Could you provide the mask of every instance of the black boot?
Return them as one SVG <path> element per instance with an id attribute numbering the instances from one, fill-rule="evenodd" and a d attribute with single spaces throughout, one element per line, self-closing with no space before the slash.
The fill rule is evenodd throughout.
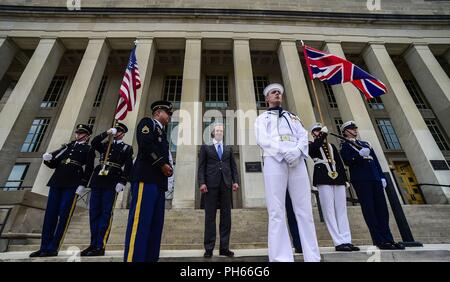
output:
<path id="1" fill-rule="evenodd" d="M 105 252 L 105 250 L 103 249 L 95 249 L 90 251 L 85 255 L 88 256 L 104 256 Z"/>
<path id="2" fill-rule="evenodd" d="M 95 249 L 93 246 L 89 246 L 89 247 L 80 252 L 80 256 L 85 256 L 91 251 Z"/>
<path id="3" fill-rule="evenodd" d="M 337 251 L 344 252 L 350 252 L 352 251 L 351 247 L 346 244 L 342 244 L 335 247 L 336 252 Z"/>

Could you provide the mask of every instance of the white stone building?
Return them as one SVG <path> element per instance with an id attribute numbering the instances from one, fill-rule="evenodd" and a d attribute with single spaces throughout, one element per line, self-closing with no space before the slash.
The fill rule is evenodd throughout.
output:
<path id="1" fill-rule="evenodd" d="M 450 3 L 445 1 L 398 0 L 366 1 L 361 0 L 335 1 L 324 0 L 234 1 L 148 1 L 144 0 L 122 1 L 103 0 L 79 1 L 48 1 L 2 0 L 0 5 L 0 184 L 6 191 L 29 187 L 34 192 L 47 195 L 46 183 L 51 173 L 42 163 L 41 157 L 44 152 L 53 150 L 70 140 L 76 123 L 88 122 L 94 125 L 94 135 L 106 130 L 111 123 L 124 68 L 134 41 L 138 40 L 137 57 L 143 85 L 138 94 L 137 109 L 128 115 L 125 122 L 130 129 L 126 141 L 134 143 L 134 130 L 139 119 L 150 114 L 149 104 L 158 99 L 169 99 L 180 111 L 174 117 L 168 133 L 178 137 L 181 128 L 192 128 L 190 140 L 208 139 L 208 130 L 202 131 L 217 117 L 229 111 L 255 112 L 265 108 L 261 89 L 270 82 L 282 82 L 286 89 L 285 107 L 300 116 L 306 128 L 319 119 L 318 109 L 306 70 L 303 55 L 296 45 L 301 40 L 314 47 L 345 57 L 381 79 L 388 87 L 388 93 L 367 103 L 355 88 L 348 84 L 330 87 L 315 80 L 320 105 L 325 116 L 325 123 L 336 132 L 341 121 L 354 120 L 359 126 L 361 137 L 371 142 L 379 157 L 383 170 L 392 174 L 399 196 L 405 204 L 447 204 L 450 197 L 450 188 L 417 184 L 450 185 L 450 78 Z M 226 142 L 233 145 L 242 177 L 241 190 L 234 197 L 234 208 L 264 207 L 264 187 L 262 174 L 245 168 L 249 165 L 261 162 L 259 148 L 252 144 L 238 145 L 240 137 L 253 135 L 252 121 L 238 117 L 226 120 Z M 200 206 L 196 177 L 198 145 L 172 144 L 171 149 L 176 160 L 175 188 L 173 207 L 191 208 Z M 123 197 L 121 205 L 126 206 L 127 197 Z"/>

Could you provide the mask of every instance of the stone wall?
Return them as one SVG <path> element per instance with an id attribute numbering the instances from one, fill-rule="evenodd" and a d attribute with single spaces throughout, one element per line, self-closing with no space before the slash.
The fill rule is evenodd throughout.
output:
<path id="1" fill-rule="evenodd" d="M 398 0 L 394 1 L 384 0 L 348 0 L 344 1 L 328 0 L 280 0 L 276 1 L 266 0 L 233 0 L 229 1 L 209 0 L 157 0 L 80 0 L 81 8 L 88 7 L 143 8 L 192 8 L 237 9 L 262 10 L 289 11 L 335 12 L 348 13 L 365 13 L 398 14 L 433 15 L 450 15 L 450 2 L 417 0 Z M 5 5 L 30 6 L 39 7 L 47 6 L 54 7 L 66 7 L 67 2 L 72 3 L 72 1 L 60 0 L 2 0 L 0 4 Z M 372 3 L 379 3 L 381 9 L 377 9 Z"/>

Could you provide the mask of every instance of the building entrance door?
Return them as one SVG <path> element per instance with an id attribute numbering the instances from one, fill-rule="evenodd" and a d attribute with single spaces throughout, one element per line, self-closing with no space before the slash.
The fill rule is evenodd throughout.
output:
<path id="1" fill-rule="evenodd" d="M 408 204 L 423 204 L 425 203 L 423 195 L 421 189 L 417 185 L 418 183 L 415 175 L 409 162 L 394 162 L 395 172 L 397 176 L 399 188 L 403 190 L 402 194 L 406 196 L 406 201 L 407 199 Z"/>

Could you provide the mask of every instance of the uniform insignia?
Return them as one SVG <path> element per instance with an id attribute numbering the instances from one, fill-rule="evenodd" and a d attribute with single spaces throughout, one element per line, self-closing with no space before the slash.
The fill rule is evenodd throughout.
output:
<path id="1" fill-rule="evenodd" d="M 159 127 L 157 128 L 159 135 L 162 135 L 162 131 Z"/>
<path id="2" fill-rule="evenodd" d="M 338 172 L 334 171 L 329 171 L 328 174 L 330 178 L 335 179 L 338 177 Z"/>
<path id="3" fill-rule="evenodd" d="M 146 125 L 142 128 L 142 133 L 144 134 L 148 134 L 150 131 L 149 127 Z"/>

